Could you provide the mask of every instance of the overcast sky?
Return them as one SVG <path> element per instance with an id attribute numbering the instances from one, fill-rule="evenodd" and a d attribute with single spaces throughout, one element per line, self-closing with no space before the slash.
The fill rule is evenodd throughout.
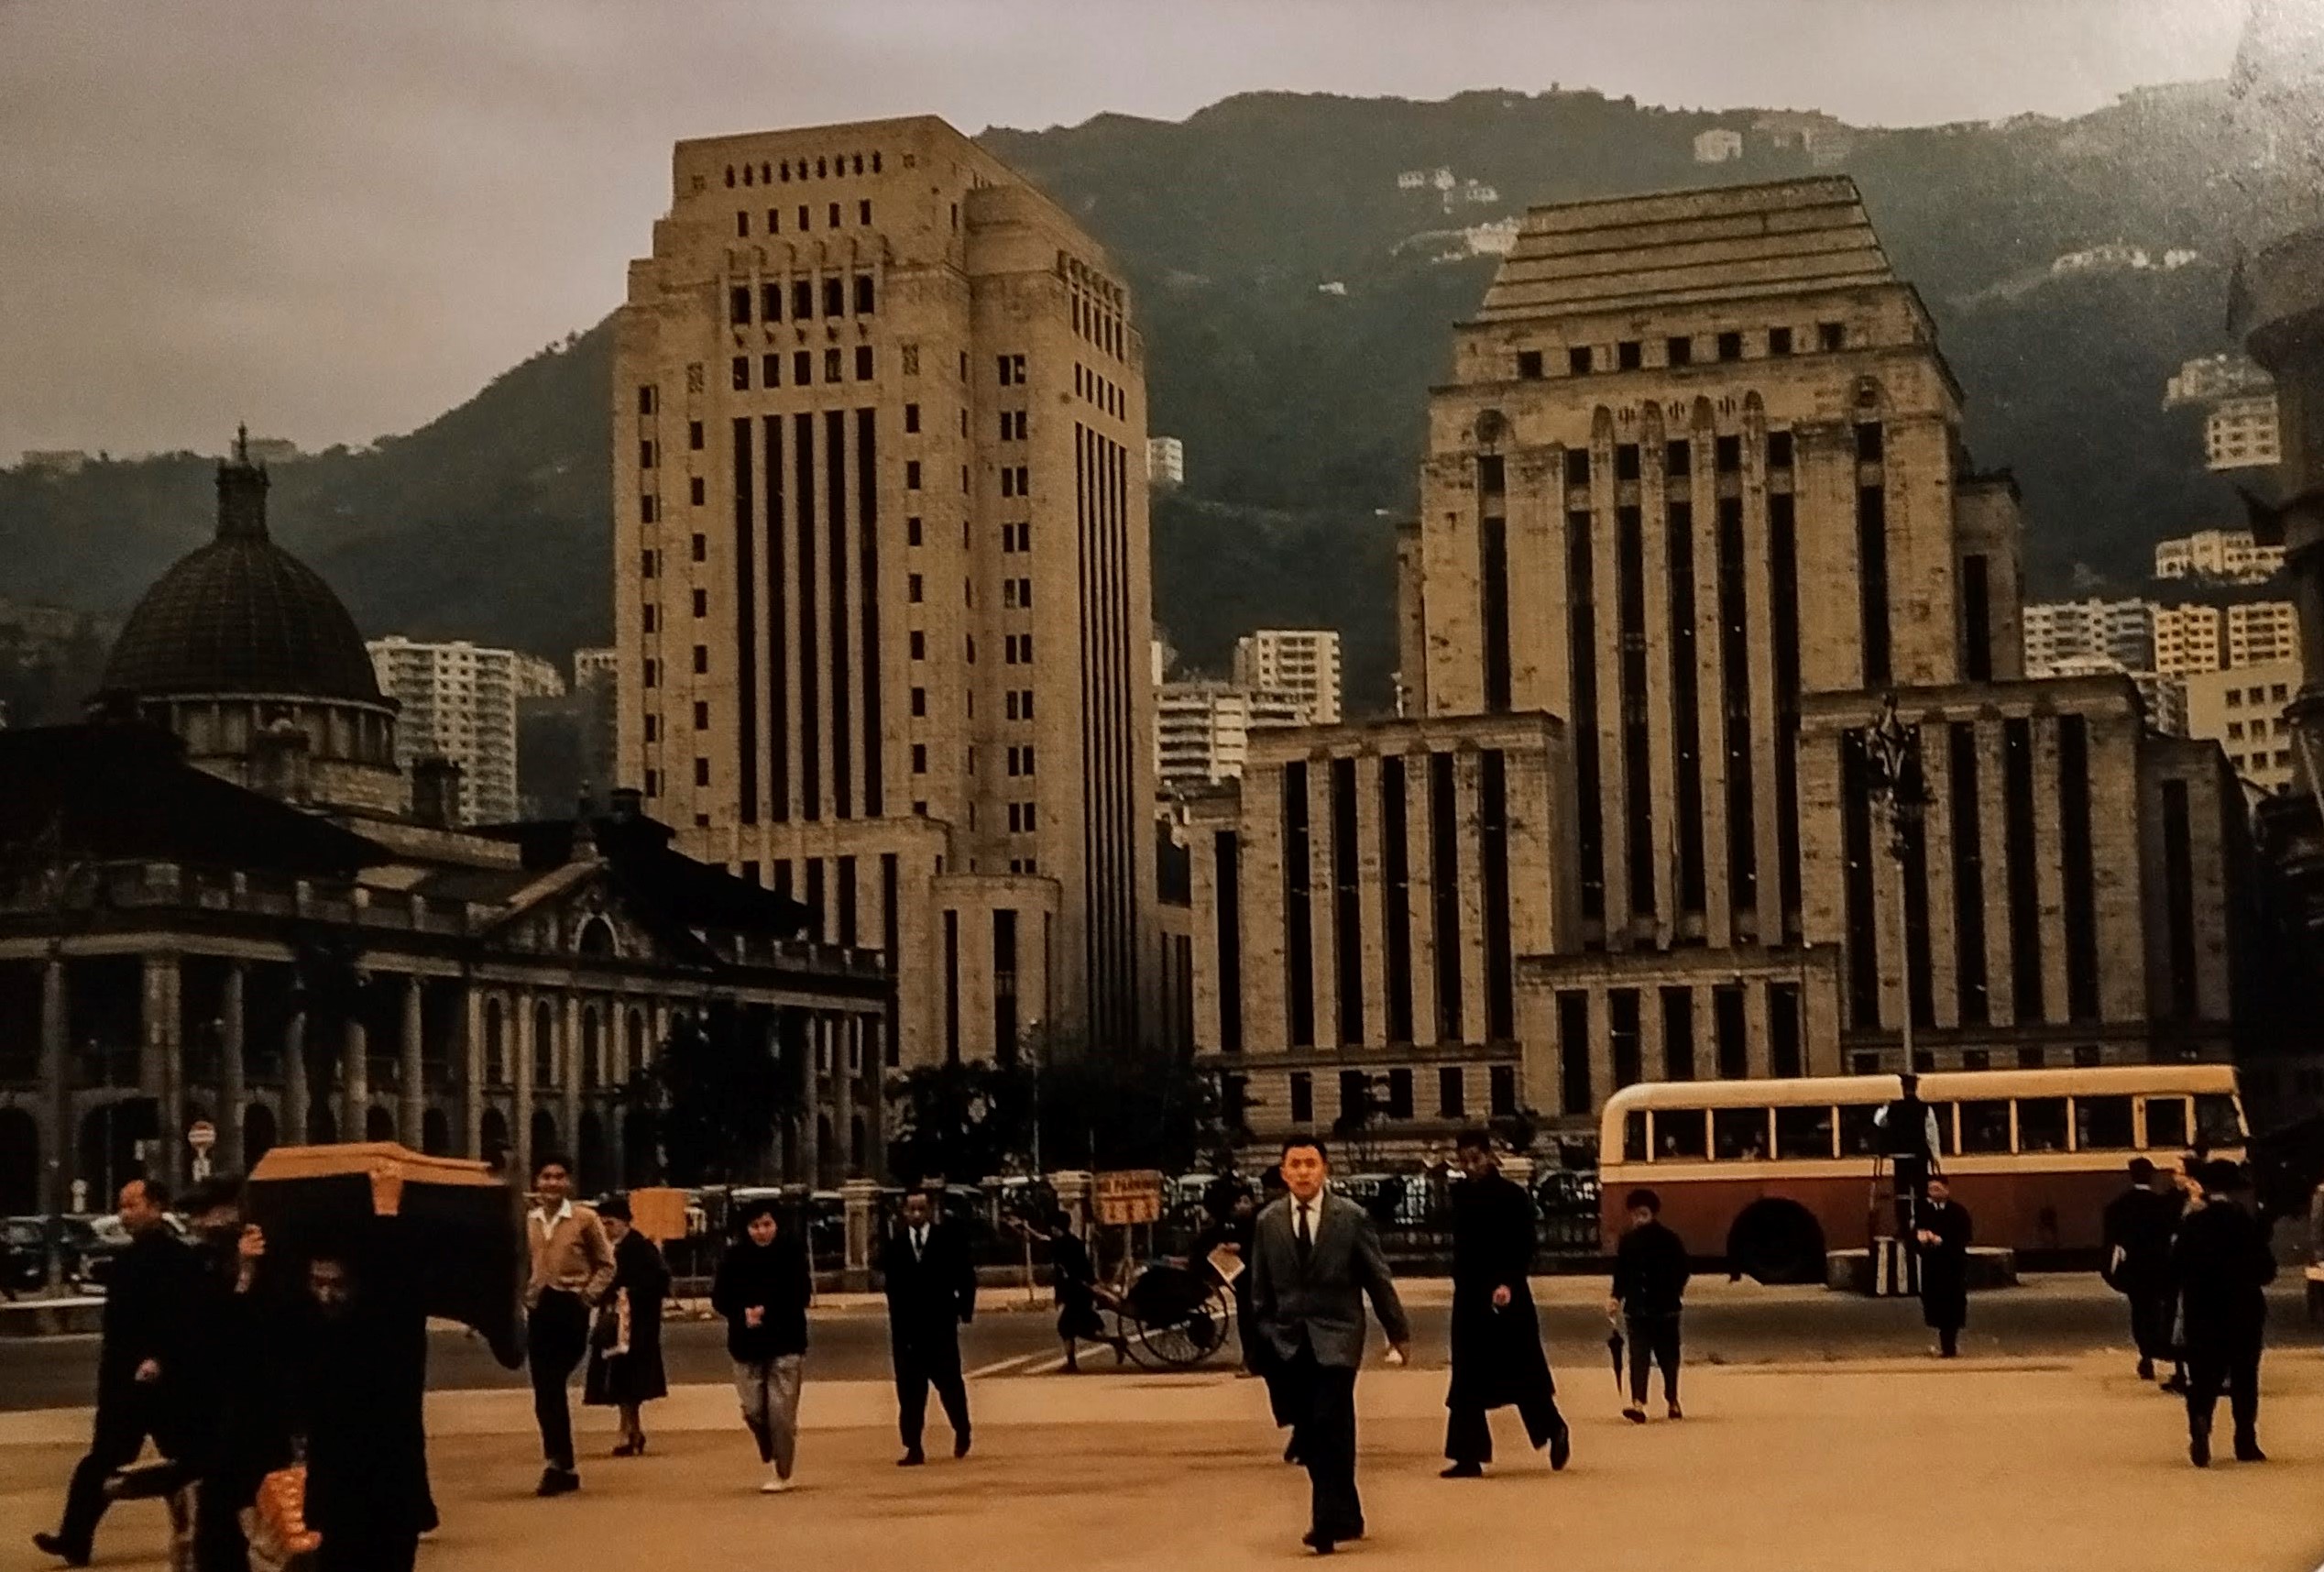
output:
<path id="1" fill-rule="evenodd" d="M 23 447 L 218 449 L 236 420 L 313 447 L 411 429 L 466 397 L 498 370 L 610 309 L 666 198 L 671 143 L 683 137 L 934 110 L 966 129 L 1072 124 L 1107 109 L 1174 119 L 1231 93 L 1265 88 L 1429 97 L 1485 86 L 1535 92 L 1554 81 L 1675 106 L 1817 106 L 1857 123 L 1901 125 L 2090 109 L 2133 84 L 2224 74 L 2244 0 L 0 0 L 0 463 Z"/>

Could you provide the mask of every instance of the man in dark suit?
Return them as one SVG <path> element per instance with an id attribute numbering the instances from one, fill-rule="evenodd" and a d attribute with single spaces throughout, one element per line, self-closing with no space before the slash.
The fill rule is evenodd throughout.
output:
<path id="1" fill-rule="evenodd" d="M 60 1529 L 32 1536 L 37 1548 L 74 1567 L 88 1566 L 95 1530 L 108 1505 L 104 1487 L 114 1471 L 136 1459 L 149 1435 L 165 1456 L 182 1458 L 192 1439 L 183 1405 L 195 1382 L 188 1363 L 192 1313 L 199 1294 L 198 1262 L 167 1222 L 165 1191 L 152 1180 L 131 1180 L 119 1191 L 118 1215 L 132 1241 L 113 1261 L 103 1314 L 93 1435 L 89 1452 L 72 1473 Z"/>
<path id="2" fill-rule="evenodd" d="M 1339 1542 L 1361 1538 L 1365 1528 L 1354 1473 L 1356 1439 L 1354 1386 L 1367 1330 L 1364 1304 L 1367 1295 L 1388 1339 L 1391 1361 L 1401 1363 L 1409 1341 L 1409 1327 L 1369 1216 L 1360 1205 L 1327 1192 L 1328 1160 L 1320 1140 L 1296 1136 L 1284 1144 L 1280 1169 L 1289 1193 L 1262 1212 L 1254 1236 L 1252 1304 L 1270 1355 L 1271 1375 L 1294 1418 L 1293 1447 L 1311 1479 L 1311 1527 L 1303 1541 L 1319 1554 L 1332 1554 Z"/>
<path id="3" fill-rule="evenodd" d="M 924 1190 L 904 1196 L 900 1227 L 884 1242 L 881 1263 L 891 1327 L 892 1357 L 899 1403 L 899 1427 L 904 1449 L 899 1467 L 924 1464 L 922 1435 L 928 1387 L 933 1383 L 954 1434 L 954 1457 L 964 1457 L 970 1448 L 971 1430 L 959 1345 L 959 1328 L 973 1319 L 976 1287 L 974 1268 L 954 1230 L 936 1220 L 932 1197 Z"/>
<path id="4" fill-rule="evenodd" d="M 2248 1463 L 2266 1460 L 2257 1440 L 2258 1383 L 2266 1309 L 2264 1290 L 2277 1270 L 2265 1229 L 2240 1202 L 2248 1186 L 2237 1164 L 2215 1160 L 2198 1169 L 2204 1199 L 2181 1223 L 2172 1254 L 2185 1331 L 2190 1459 L 2198 1468 L 2209 1465 L 2210 1433 L 2217 1398 L 2223 1387 L 2230 1396 L 2235 1459 Z"/>
<path id="5" fill-rule="evenodd" d="M 2141 1380 L 2155 1378 L 2157 1360 L 2167 1367 L 2176 1362 L 2172 1328 L 2175 1292 L 2171 1280 L 2171 1248 L 2184 1200 L 2166 1174 L 2158 1188 L 2156 1166 L 2145 1157 L 2135 1157 L 2127 1165 L 2131 1187 L 2110 1203 L 2103 1215 L 2103 1247 L 2106 1252 L 2105 1280 L 2128 1300 L 2132 1334 L 2138 1355 L 2136 1371 Z"/>
<path id="6" fill-rule="evenodd" d="M 1447 1394 L 1446 1478 L 1478 1478 L 1494 1455 L 1487 1410 L 1516 1405 L 1535 1449 L 1547 1447 L 1553 1469 L 1562 1469 L 1570 1457 L 1570 1431 L 1559 1412 L 1528 1276 L 1538 1244 L 1537 1212 L 1523 1188 L 1502 1176 L 1487 1131 L 1466 1131 L 1458 1140 L 1455 1156 L 1464 1177 L 1452 1188 L 1454 1249 L 1451 1338 L 1452 1377 Z"/>
<path id="7" fill-rule="evenodd" d="M 1957 1358 L 1959 1334 L 1966 1322 L 1968 1303 L 1968 1251 L 1972 1237 L 1972 1221 L 1966 1209 L 1951 1200 L 1946 1180 L 1933 1174 L 1927 1179 L 1914 1242 L 1920 1263 L 1920 1291 L 1926 1325 L 1939 1335 L 1938 1356 L 1945 1358 Z"/>

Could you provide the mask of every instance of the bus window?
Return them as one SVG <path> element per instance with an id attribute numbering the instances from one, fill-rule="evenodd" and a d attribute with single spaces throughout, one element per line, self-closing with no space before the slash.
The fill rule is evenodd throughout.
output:
<path id="1" fill-rule="evenodd" d="M 1964 1154 L 2008 1153 L 2012 1149 L 2011 1104 L 2006 1100 L 1979 1100 L 1960 1103 L 1961 1149 Z"/>
<path id="2" fill-rule="evenodd" d="M 2245 1139 L 2233 1096 L 2224 1094 L 2198 1094 L 2194 1102 L 2197 1142 L 2209 1149 L 2242 1146 Z"/>
<path id="3" fill-rule="evenodd" d="M 1646 1135 L 1646 1116 L 1643 1111 L 1631 1111 L 1625 1116 L 1624 1137 L 1624 1157 L 1626 1161 L 1639 1162 L 1649 1160 Z"/>
<path id="4" fill-rule="evenodd" d="M 2127 1149 L 2135 1146 L 2131 1097 L 2124 1095 L 2080 1096 L 2074 1099 L 2077 1150 Z"/>
<path id="5" fill-rule="evenodd" d="M 2066 1149 L 2067 1115 L 2066 1099 L 2061 1097 L 2023 1098 L 2017 1105 L 2020 1150 L 2027 1152 L 2061 1152 Z"/>
<path id="6" fill-rule="evenodd" d="M 1705 1111 L 1698 1109 L 1656 1110 L 1652 1125 L 1655 1147 L 1655 1160 L 1702 1160 L 1706 1156 Z"/>
<path id="7" fill-rule="evenodd" d="M 2144 1099 L 2146 1146 L 2151 1149 L 2185 1150 L 2188 1144 L 2187 1104 L 2184 1097 L 2150 1096 Z"/>
<path id="8" fill-rule="evenodd" d="M 1879 1150 L 1879 1132 L 1874 1121 L 1878 1109 L 1875 1105 L 1840 1105 L 1838 1112 L 1838 1126 L 1840 1139 L 1840 1155 L 1844 1157 L 1868 1157 Z"/>
<path id="9" fill-rule="evenodd" d="M 1768 1110 L 1764 1108 L 1724 1108 L 1712 1111 L 1713 1156 L 1720 1160 L 1762 1160 L 1768 1156 Z"/>
<path id="10" fill-rule="evenodd" d="M 1835 1127 L 1834 1109 L 1827 1105 L 1778 1107 L 1775 1112 L 1776 1153 L 1780 1159 L 1831 1159 L 1835 1154 Z"/>

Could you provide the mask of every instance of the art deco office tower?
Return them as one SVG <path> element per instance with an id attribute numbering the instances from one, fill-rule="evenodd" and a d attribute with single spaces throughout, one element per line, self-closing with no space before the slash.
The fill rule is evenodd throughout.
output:
<path id="1" fill-rule="evenodd" d="M 889 951 L 899 976 L 898 1017 L 883 1054 L 891 1067 L 1013 1053 L 1033 1029 L 1112 1047 L 1137 1039 L 1155 936 L 1150 797 L 1149 585 L 1142 349 L 1123 285 L 1100 247 L 1046 197 L 946 123 L 922 117 L 686 141 L 674 149 L 673 199 L 618 316 L 614 403 L 619 770 L 696 855 L 736 868 L 815 907 L 826 940 Z"/>

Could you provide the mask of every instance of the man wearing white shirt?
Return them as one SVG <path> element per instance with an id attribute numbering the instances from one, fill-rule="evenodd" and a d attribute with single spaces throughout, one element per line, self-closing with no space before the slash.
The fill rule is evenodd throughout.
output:
<path id="1" fill-rule="evenodd" d="M 611 1248 L 595 1212 L 572 1201 L 569 1166 L 561 1157 L 548 1156 L 537 1163 L 534 1180 L 535 1204 L 526 1221 L 532 1264 L 527 1291 L 527 1355 L 545 1466 L 536 1494 L 548 1498 L 577 1490 L 567 1385 L 587 1347 L 591 1309 L 605 1296 L 616 1271 Z"/>
<path id="2" fill-rule="evenodd" d="M 971 1429 L 959 1345 L 959 1329 L 973 1318 L 976 1287 L 973 1263 L 951 1229 L 937 1220 L 932 1198 L 926 1190 L 915 1190 L 904 1197 L 900 1227 L 885 1241 L 881 1266 L 891 1325 L 892 1359 L 899 1402 L 899 1428 L 904 1450 L 898 1466 L 917 1466 L 925 1462 L 922 1436 L 928 1387 L 934 1386 L 954 1434 L 954 1457 L 966 1457 L 971 1446 Z"/>

